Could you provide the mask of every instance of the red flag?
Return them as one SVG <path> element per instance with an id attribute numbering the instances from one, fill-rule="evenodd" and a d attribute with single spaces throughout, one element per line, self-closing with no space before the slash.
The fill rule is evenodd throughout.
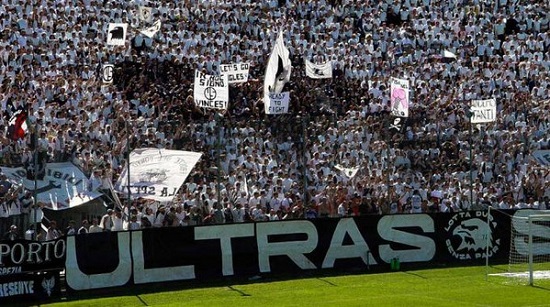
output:
<path id="1" fill-rule="evenodd" d="M 26 111 L 22 110 L 17 110 L 12 116 L 9 122 L 8 131 L 8 137 L 12 140 L 18 140 L 24 138 L 26 133 L 26 121 L 28 116 Z"/>

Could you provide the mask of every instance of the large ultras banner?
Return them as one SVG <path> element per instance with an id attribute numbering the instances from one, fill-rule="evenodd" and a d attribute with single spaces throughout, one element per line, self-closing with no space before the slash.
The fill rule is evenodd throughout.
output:
<path id="1" fill-rule="evenodd" d="M 487 218 L 487 212 L 473 211 L 450 214 L 424 214 L 369 216 L 339 219 L 293 220 L 273 222 L 228 224 L 222 225 L 173 228 L 161 228 L 130 232 L 104 233 L 67 237 L 66 280 L 70 289 L 79 290 L 178 280 L 206 280 L 229 276 L 251 277 L 260 274 L 295 273 L 304 270 L 337 269 L 341 271 L 372 268 L 389 269 L 389 264 L 393 258 L 399 258 L 403 267 L 415 264 L 483 264 L 487 255 L 493 263 L 507 262 L 510 238 L 510 216 L 494 211 Z M 489 241 L 485 235 L 491 233 Z"/>

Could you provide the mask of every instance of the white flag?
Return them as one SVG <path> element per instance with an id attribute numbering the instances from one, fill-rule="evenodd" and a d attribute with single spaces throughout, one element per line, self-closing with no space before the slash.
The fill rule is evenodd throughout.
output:
<path id="1" fill-rule="evenodd" d="M 471 123 L 479 123 L 494 122 L 496 119 L 496 103 L 495 99 L 486 99 L 484 100 L 472 100 L 471 103 Z"/>
<path id="2" fill-rule="evenodd" d="M 122 46 L 126 45 L 125 44 L 126 36 L 127 32 L 127 28 L 128 24 L 126 23 L 110 23 L 108 27 L 107 38 L 107 45 Z"/>
<path id="3" fill-rule="evenodd" d="M 338 170 L 345 176 L 350 179 L 353 179 L 356 175 L 359 169 L 359 167 L 355 167 L 347 168 L 339 164 L 333 166 Z"/>
<path id="4" fill-rule="evenodd" d="M 316 79 L 332 78 L 332 64 L 330 61 L 322 64 L 315 64 L 305 59 L 305 61 L 306 75 L 311 78 Z"/>
<path id="5" fill-rule="evenodd" d="M 280 93 L 270 93 L 268 102 L 266 103 L 265 112 L 267 114 L 284 114 L 288 113 L 289 101 L 289 92 L 284 92 Z"/>
<path id="6" fill-rule="evenodd" d="M 157 20 L 152 26 L 142 30 L 139 32 L 146 36 L 150 38 L 151 38 L 160 30 L 161 26 L 161 21 L 159 20 Z"/>
<path id="7" fill-rule="evenodd" d="M 408 112 L 410 100 L 409 99 L 409 81 L 404 79 L 392 78 L 390 80 L 390 98 L 391 112 L 393 116 L 408 117 Z"/>
<path id="8" fill-rule="evenodd" d="M 264 82 L 264 103 L 267 107 L 269 100 L 269 93 L 281 93 L 285 84 L 290 80 L 291 70 L 292 69 L 289 50 L 284 46 L 283 33 L 281 30 L 269 58 L 266 70 Z"/>
<path id="9" fill-rule="evenodd" d="M 229 97 L 228 79 L 227 75 L 207 75 L 197 70 L 195 71 L 194 92 L 194 100 L 197 107 L 211 108 L 216 109 L 227 109 Z"/>
<path id="10" fill-rule="evenodd" d="M 152 8 L 150 7 L 140 6 L 138 9 L 139 15 L 139 19 L 147 23 L 151 22 L 153 17 L 152 14 Z"/>
<path id="11" fill-rule="evenodd" d="M 109 84 L 113 83 L 114 64 L 103 64 L 102 67 L 102 82 L 105 84 Z"/>
<path id="12" fill-rule="evenodd" d="M 443 57 L 446 58 L 452 58 L 456 59 L 457 58 L 456 54 L 453 53 L 447 50 L 444 50 L 443 53 Z"/>

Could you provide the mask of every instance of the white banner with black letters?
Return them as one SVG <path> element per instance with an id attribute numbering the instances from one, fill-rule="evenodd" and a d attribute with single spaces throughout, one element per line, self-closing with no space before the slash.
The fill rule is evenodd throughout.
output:
<path id="1" fill-rule="evenodd" d="M 269 99 L 267 104 L 265 104 L 265 113 L 268 114 L 284 114 L 288 113 L 289 102 L 290 98 L 289 96 L 289 92 L 284 92 L 280 93 L 270 93 L 269 95 Z"/>
<path id="2" fill-rule="evenodd" d="M 202 73 L 196 69 L 195 73 L 194 88 L 194 101 L 196 106 L 202 108 L 222 109 L 226 110 L 228 106 L 229 96 L 228 79 L 227 75 L 210 75 Z"/>
<path id="3" fill-rule="evenodd" d="M 101 196 L 101 193 L 88 191 L 88 185 L 89 181 L 86 175 L 76 166 L 69 162 L 62 163 L 48 163 L 46 166 L 44 177 L 37 180 L 37 187 L 36 191 L 38 201 L 44 203 L 45 207 L 54 210 L 63 210 L 81 205 Z M 34 179 L 27 178 L 27 172 L 23 167 L 15 168 L 2 167 L 2 171 L 8 178 L 12 182 L 21 183 L 27 190 L 34 191 L 35 187 Z"/>
<path id="4" fill-rule="evenodd" d="M 133 150 L 130 154 L 130 184 L 128 184 L 128 168 L 124 169 L 115 186 L 115 190 L 124 194 L 128 194 L 128 186 L 130 187 L 131 197 L 134 198 L 142 197 L 159 201 L 171 201 L 177 193 L 178 189 L 184 182 L 200 158 L 203 153 L 185 151 L 151 148 L 142 148 Z"/>
<path id="5" fill-rule="evenodd" d="M 392 78 L 390 80 L 390 97 L 391 113 L 393 116 L 404 117 L 408 117 L 410 100 L 409 95 L 409 81 L 405 79 Z"/>
<path id="6" fill-rule="evenodd" d="M 249 69 L 249 63 L 238 63 L 234 64 L 220 64 L 220 74 L 228 76 L 228 81 L 230 84 L 235 83 L 243 83 L 248 81 Z"/>
<path id="7" fill-rule="evenodd" d="M 471 100 L 471 113 L 472 111 L 471 123 L 481 123 L 494 122 L 496 119 L 496 99 L 486 99 L 484 100 Z"/>
<path id="8" fill-rule="evenodd" d="M 112 64 L 103 64 L 102 67 L 102 83 L 105 84 L 111 84 L 113 83 L 114 65 Z"/>

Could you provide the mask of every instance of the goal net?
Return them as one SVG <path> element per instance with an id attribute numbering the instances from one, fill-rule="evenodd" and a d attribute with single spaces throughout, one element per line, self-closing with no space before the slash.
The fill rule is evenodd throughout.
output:
<path id="1" fill-rule="evenodd" d="M 504 274 L 529 285 L 533 285 L 536 280 L 545 279 L 550 279 L 550 211 L 546 210 L 521 210 L 516 212 L 511 218 L 511 237 L 509 259 L 508 272 Z"/>

